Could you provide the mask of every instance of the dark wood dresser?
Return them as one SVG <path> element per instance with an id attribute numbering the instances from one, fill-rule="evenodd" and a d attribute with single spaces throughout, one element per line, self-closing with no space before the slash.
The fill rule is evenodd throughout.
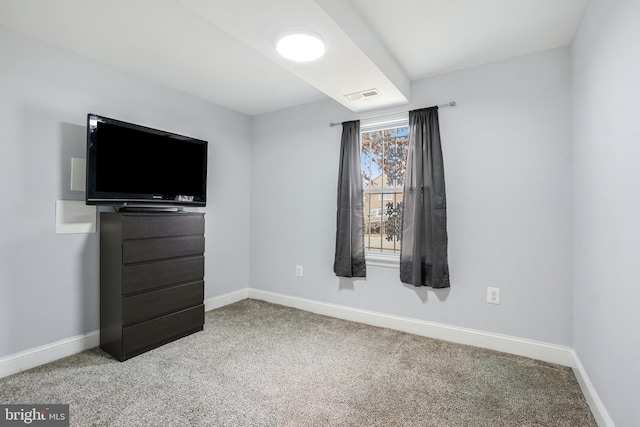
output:
<path id="1" fill-rule="evenodd" d="M 190 334 L 203 330 L 204 318 L 204 214 L 177 212 L 173 213 L 100 213 L 100 345 L 101 349 L 122 361 Z"/>

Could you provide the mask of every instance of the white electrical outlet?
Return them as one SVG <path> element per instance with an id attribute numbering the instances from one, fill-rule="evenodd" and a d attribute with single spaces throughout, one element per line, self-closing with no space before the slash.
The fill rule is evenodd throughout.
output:
<path id="1" fill-rule="evenodd" d="M 296 265 L 296 276 L 298 277 L 302 277 L 303 275 L 303 266 L 301 265 Z"/>
<path id="2" fill-rule="evenodd" d="M 496 304 L 500 304 L 500 288 L 491 287 L 487 287 L 487 303 Z"/>

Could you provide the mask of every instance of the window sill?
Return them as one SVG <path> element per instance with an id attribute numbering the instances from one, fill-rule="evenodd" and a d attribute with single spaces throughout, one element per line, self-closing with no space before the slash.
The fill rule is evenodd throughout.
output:
<path id="1" fill-rule="evenodd" d="M 366 253 L 365 258 L 367 266 L 374 266 L 390 268 L 399 268 L 399 255 L 388 255 L 376 253 Z"/>

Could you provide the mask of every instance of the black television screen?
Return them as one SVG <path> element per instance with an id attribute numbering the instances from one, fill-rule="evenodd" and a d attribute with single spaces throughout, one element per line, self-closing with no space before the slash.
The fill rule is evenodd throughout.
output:
<path id="1" fill-rule="evenodd" d="M 92 205 L 137 206 L 161 205 L 178 206 L 206 206 L 207 158 L 208 141 L 201 140 L 96 115 L 88 113 L 87 134 L 87 168 L 86 203 Z"/>

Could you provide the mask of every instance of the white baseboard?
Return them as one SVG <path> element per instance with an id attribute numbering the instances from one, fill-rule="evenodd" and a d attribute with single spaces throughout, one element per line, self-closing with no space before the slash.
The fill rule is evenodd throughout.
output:
<path id="1" fill-rule="evenodd" d="M 574 366 L 573 350 L 567 347 L 465 328 L 380 313 L 284 295 L 250 288 L 248 297 L 333 317 L 401 331 L 419 335 L 498 351 L 523 356 L 571 367 Z"/>
<path id="2" fill-rule="evenodd" d="M 99 345 L 99 331 L 94 331 L 84 335 L 80 335 L 31 349 L 5 357 L 0 358 L 0 378 L 4 377 L 47 363 L 81 352 Z"/>
<path id="3" fill-rule="evenodd" d="M 83 335 L 73 337 L 48 344 L 4 357 L 0 358 L 0 378 L 4 377 L 51 362 L 95 347 L 99 346 L 99 331 L 94 331 Z M 212 310 L 248 298 L 248 289 L 243 290 L 210 298 L 204 301 L 206 311 Z"/>
<path id="4" fill-rule="evenodd" d="M 594 417 L 599 427 L 615 427 L 613 422 L 599 397 L 574 349 L 567 347 L 481 331 L 380 313 L 279 294 L 256 289 L 250 288 L 247 297 L 333 317 L 401 331 L 423 336 L 504 352 L 545 361 L 571 367 Z"/>
<path id="5" fill-rule="evenodd" d="M 205 311 L 209 311 L 218 308 L 238 302 L 245 299 L 249 298 L 249 287 L 241 290 L 209 298 L 204 301 Z"/>
<path id="6" fill-rule="evenodd" d="M 252 288 L 241 290 L 209 298 L 204 301 L 205 312 L 249 298 L 261 300 L 328 316 L 401 331 L 419 335 L 503 352 L 532 358 L 573 368 L 574 373 L 599 427 L 614 427 L 614 424 L 591 382 L 579 358 L 572 348 L 465 328 L 380 313 L 269 292 Z M 95 331 L 82 335 L 73 337 L 1 358 L 0 359 L 0 378 L 72 355 L 99 345 L 99 331 Z"/>
<path id="7" fill-rule="evenodd" d="M 599 427 L 614 427 L 614 423 L 604 405 L 590 380 L 586 371 L 574 349 L 573 351 L 573 355 L 575 363 L 575 367 L 573 368 L 574 374 L 596 421 Z"/>

